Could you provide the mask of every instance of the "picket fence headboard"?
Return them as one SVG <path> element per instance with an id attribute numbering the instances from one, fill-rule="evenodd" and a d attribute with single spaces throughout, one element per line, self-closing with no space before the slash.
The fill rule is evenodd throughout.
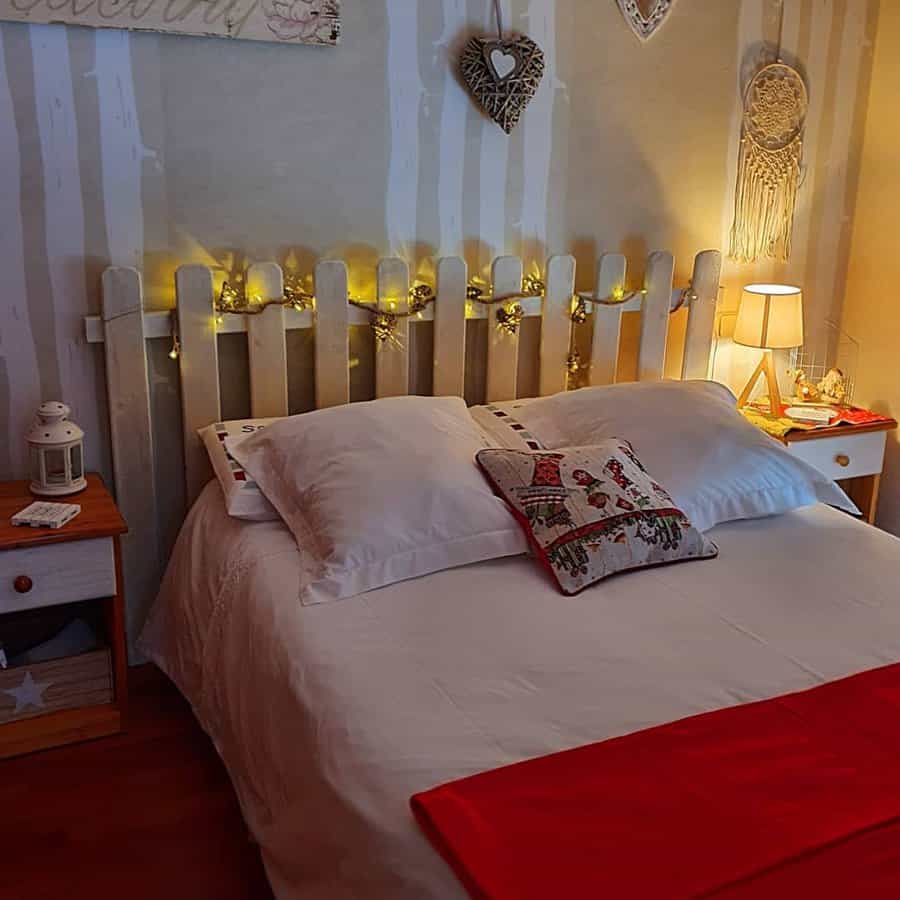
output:
<path id="1" fill-rule="evenodd" d="M 177 321 L 187 499 L 192 502 L 210 476 L 209 463 L 196 430 L 221 419 L 217 335 L 238 332 L 247 333 L 252 416 L 269 417 L 288 415 L 286 330 L 314 328 L 316 408 L 323 408 L 350 402 L 349 328 L 370 323 L 371 313 L 349 303 L 347 266 L 341 261 L 321 261 L 314 271 L 315 308 L 302 311 L 273 304 L 259 315 L 215 315 L 214 273 L 203 265 L 185 265 L 176 273 Z M 86 318 L 87 341 L 104 342 L 115 487 L 118 504 L 131 529 L 122 546 L 131 640 L 157 590 L 163 562 L 159 546 L 146 340 L 173 335 L 171 311 L 144 311 L 141 276 L 136 269 L 113 267 L 103 273 L 102 316 Z M 620 254 L 605 254 L 598 263 L 594 290 L 585 310 L 594 320 L 588 381 L 595 385 L 612 383 L 616 376 L 623 312 L 641 312 L 637 373 L 640 381 L 663 377 L 670 313 L 684 304 L 689 308 L 681 377 L 708 377 L 722 261 L 719 251 L 706 251 L 697 255 L 689 288 L 673 289 L 674 257 L 668 252 L 654 252 L 647 261 L 644 289 L 623 302 L 609 302 L 620 295 L 626 279 L 626 259 Z M 416 318 L 399 318 L 396 324 L 396 341 L 383 342 L 375 356 L 375 394 L 378 398 L 409 393 L 409 329 L 421 320 L 434 322 L 433 394 L 462 396 L 466 363 L 466 319 L 488 318 L 486 400 L 490 402 L 516 398 L 519 336 L 495 325 L 502 306 L 467 302 L 467 264 L 459 258 L 443 258 L 436 265 L 435 301 Z M 542 396 L 566 390 L 573 322 L 571 316 L 575 284 L 575 259 L 570 256 L 554 256 L 546 263 L 544 296 L 518 300 L 525 316 L 542 316 L 539 361 L 539 391 Z M 402 312 L 409 300 L 410 276 L 407 262 L 394 258 L 379 261 L 373 309 Z M 246 278 L 246 294 L 267 302 L 284 294 L 283 272 L 274 262 L 251 265 Z M 523 264 L 517 257 L 500 257 L 493 263 L 490 289 L 497 298 L 522 292 Z"/>

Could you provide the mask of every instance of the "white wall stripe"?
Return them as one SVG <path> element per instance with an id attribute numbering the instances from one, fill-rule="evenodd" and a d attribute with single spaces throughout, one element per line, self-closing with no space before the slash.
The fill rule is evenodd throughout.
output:
<path id="1" fill-rule="evenodd" d="M 736 38 L 736 79 L 734 89 L 734 103 L 730 126 L 725 194 L 722 205 L 722 230 L 721 245 L 723 256 L 722 282 L 726 287 L 725 308 L 736 308 L 740 295 L 740 286 L 752 280 L 751 267 L 730 259 L 729 254 L 731 231 L 734 219 L 734 194 L 737 176 L 743 120 L 743 95 L 745 79 L 758 61 L 748 57 L 749 48 L 758 47 L 763 39 L 765 0 L 742 0 Z M 743 384 L 758 361 L 751 358 L 729 342 L 720 342 L 715 351 L 713 377 L 728 384 Z"/>
<path id="2" fill-rule="evenodd" d="M 424 88 L 419 70 L 418 54 L 414 51 L 418 44 L 418 4 L 402 0 L 387 0 L 388 38 L 386 50 L 389 102 L 390 156 L 387 182 L 386 219 L 388 250 L 390 254 L 411 258 L 411 254 L 403 251 L 417 239 L 417 207 L 419 172 L 419 153 L 420 139 L 419 116 Z"/>
<path id="3" fill-rule="evenodd" d="M 443 31 L 436 45 L 436 65 L 444 71 L 440 127 L 438 188 L 440 237 L 437 257 L 461 255 L 463 238 L 463 204 L 466 122 L 471 100 L 451 70 L 459 65 L 450 50 L 453 41 L 466 24 L 466 0 L 443 0 Z"/>
<path id="4" fill-rule="evenodd" d="M 521 239 L 527 249 L 532 250 L 531 243 L 543 245 L 546 254 L 549 207 L 548 201 L 551 159 L 554 139 L 553 122 L 554 108 L 558 90 L 564 86 L 557 81 L 556 60 L 556 0 L 530 0 L 527 15 L 527 33 L 545 51 L 546 69 L 542 83 L 524 118 L 523 194 L 520 227 Z"/>
<path id="5" fill-rule="evenodd" d="M 103 199 L 109 260 L 114 265 L 142 267 L 144 250 L 142 189 L 141 180 L 143 160 L 150 155 L 142 143 L 134 84 L 131 56 L 131 36 L 127 31 L 97 30 L 95 37 L 96 69 L 90 76 L 96 79 L 99 109 Z"/>
<path id="6" fill-rule="evenodd" d="M 0 353 L 9 381 L 9 420 L 4 423 L 0 440 L 7 441 L 11 470 L 6 477 L 25 477 L 27 458 L 22 436 L 42 398 L 35 346 L 30 326 L 25 274 L 21 210 L 19 137 L 16 126 L 0 25 L 0 123 L 0 190 L 0 258 L 3 262 L 3 289 L 0 293 Z"/>
<path id="7" fill-rule="evenodd" d="M 733 272 L 739 264 L 729 259 L 728 254 L 731 231 L 734 219 L 734 192 L 737 176 L 743 119 L 743 99 L 745 67 L 745 57 L 749 48 L 759 43 L 762 39 L 762 28 L 764 0 L 742 0 L 737 35 L 736 55 L 737 59 L 734 107 L 730 125 L 729 154 L 727 164 L 726 195 L 723 199 L 722 212 L 722 223 L 723 277 Z"/>
<path id="8" fill-rule="evenodd" d="M 812 233 L 812 215 L 817 189 L 817 168 L 820 134 L 825 108 L 825 96 L 829 42 L 834 13 L 832 0 L 813 3 L 808 59 L 804 60 L 809 88 L 810 102 L 804 145 L 804 178 L 798 197 L 793 240 L 793 258 L 789 271 L 798 273 L 802 281 L 806 279 Z"/>
<path id="9" fill-rule="evenodd" d="M 509 138 L 496 123 L 484 115 L 481 131 L 479 177 L 480 223 L 478 235 L 480 240 L 482 253 L 479 263 L 482 275 L 488 275 L 494 257 L 505 255 L 506 249 L 506 218 L 507 180 L 509 157 Z M 490 35 L 496 34 L 497 28 L 493 2 L 487 4 L 487 15 L 485 21 L 486 32 Z M 513 29 L 509 1 L 501 0 L 504 24 L 507 29 Z"/>
<path id="10" fill-rule="evenodd" d="M 818 232 L 816 284 L 821 298 L 814 308 L 819 320 L 829 317 L 842 286 L 836 283 L 839 269 L 841 245 L 844 237 L 849 240 L 850 221 L 846 204 L 846 191 L 849 158 L 853 139 L 853 127 L 856 120 L 856 100 L 863 55 L 866 51 L 866 22 L 868 11 L 864 3 L 848 3 L 845 17 L 838 70 L 841 74 L 835 99 L 835 109 L 828 156 L 825 162 L 826 183 L 823 213 L 818 224 Z"/>
<path id="11" fill-rule="evenodd" d="M 100 414 L 96 402 L 96 374 L 93 359 L 84 346 L 82 318 L 88 311 L 85 281 L 79 270 L 85 255 L 84 220 L 78 148 L 78 130 L 76 121 L 67 29 L 62 25 L 29 25 L 29 34 L 33 61 L 35 102 L 40 141 L 44 188 L 46 245 L 60 379 L 65 396 L 61 397 L 72 405 L 74 417 L 91 437 L 101 434 Z M 100 449 L 89 439 L 86 443 L 86 464 L 93 469 L 99 468 Z"/>

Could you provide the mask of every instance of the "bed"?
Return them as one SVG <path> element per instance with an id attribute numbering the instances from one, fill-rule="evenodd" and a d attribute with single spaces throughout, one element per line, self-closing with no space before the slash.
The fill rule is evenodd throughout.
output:
<path id="1" fill-rule="evenodd" d="M 217 482 L 208 482 L 208 464 L 195 430 L 217 420 L 219 404 L 211 274 L 192 266 L 178 274 L 188 494 L 193 502 L 141 638 L 140 649 L 176 682 L 223 757 L 277 897 L 307 900 L 351 898 L 464 898 L 460 882 L 417 827 L 409 806 L 411 795 L 479 772 L 636 732 L 692 715 L 772 698 L 900 661 L 900 604 L 895 600 L 900 541 L 822 504 L 772 517 L 720 525 L 709 534 L 722 551 L 719 562 L 655 569 L 613 580 L 575 597 L 561 597 L 529 558 L 511 557 L 437 572 L 333 603 L 305 606 L 297 601 L 302 562 L 294 537 L 283 522 L 242 522 L 228 515 Z M 136 522 L 153 489 L 120 476 L 149 429 L 149 403 L 139 376 L 148 324 L 141 310 L 140 283 L 128 271 L 114 270 L 105 277 L 104 333 L 110 365 L 135 377 L 110 381 L 118 494 Z M 638 358 L 638 376 L 651 381 L 663 373 L 669 312 L 687 301 L 690 310 L 682 374 L 704 378 L 708 370 L 720 261 L 717 252 L 699 256 L 690 289 L 673 292 L 671 256 L 656 253 L 648 266 L 648 287 L 631 301 L 644 315 Z M 317 287 L 319 406 L 347 402 L 346 342 L 336 361 L 322 354 L 348 326 L 346 276 L 325 263 Z M 280 318 L 264 325 L 248 317 L 255 415 L 284 414 L 287 393 L 273 405 L 271 388 L 284 380 L 284 352 L 270 353 L 292 321 Z M 592 380 L 614 381 L 622 304 L 596 301 Z M 549 265 L 541 371 L 570 344 L 546 325 L 547 310 L 569 308 L 575 264 Z M 518 342 L 490 332 L 487 401 L 514 397 Z M 466 352 L 459 345 L 451 361 L 437 348 L 452 324 L 435 314 L 435 384 L 461 381 Z M 442 262 L 437 296 L 453 298 L 464 323 L 466 272 Z M 603 298 L 624 278 L 624 260 L 609 256 L 600 264 L 595 295 Z M 380 297 L 404 295 L 410 281 L 393 263 L 379 269 Z M 395 360 L 378 364 L 378 395 L 404 393 Z M 133 544 L 132 581 L 152 583 L 147 561 Z M 495 267 L 494 289 L 522 278 L 508 260 Z M 558 374 L 541 381 L 546 394 L 558 388 Z M 328 371 L 343 379 L 336 392 Z"/>
<path id="2" fill-rule="evenodd" d="M 259 843 L 276 896 L 290 898 L 461 898 L 466 896 L 450 870 L 419 832 L 407 805 L 411 794 L 469 774 L 638 730 L 697 713 L 780 695 L 900 660 L 900 604 L 895 600 L 900 541 L 821 504 L 778 517 L 723 525 L 712 532 L 728 564 L 672 567 L 610 581 L 599 591 L 561 598 L 526 558 L 500 560 L 438 573 L 333 604 L 305 607 L 297 603 L 298 557 L 292 536 L 281 523 L 243 523 L 227 517 L 217 484 L 209 484 L 187 520 L 142 645 L 188 698 L 231 772 L 249 828 Z"/>

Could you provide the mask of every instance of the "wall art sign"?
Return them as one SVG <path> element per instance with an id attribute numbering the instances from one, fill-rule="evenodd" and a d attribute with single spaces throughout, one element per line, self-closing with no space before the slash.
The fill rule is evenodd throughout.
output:
<path id="1" fill-rule="evenodd" d="M 333 46 L 339 42 L 341 29 L 341 0 L 0 0 L 0 20 L 40 23 L 53 23 L 213 37 Z"/>
<path id="2" fill-rule="evenodd" d="M 675 0 L 617 0 L 618 5 L 627 22 L 640 40 L 645 41 L 650 39 L 662 25 L 672 10 Z"/>

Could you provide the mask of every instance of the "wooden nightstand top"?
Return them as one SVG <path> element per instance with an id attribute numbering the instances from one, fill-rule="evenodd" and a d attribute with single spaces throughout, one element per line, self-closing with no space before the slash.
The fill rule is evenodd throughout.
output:
<path id="1" fill-rule="evenodd" d="M 0 482 L 0 550 L 4 550 L 45 545 L 77 540 L 108 537 L 124 534 L 128 529 L 107 489 L 99 475 L 91 474 L 87 476 L 88 487 L 80 493 L 58 498 L 37 498 L 28 490 L 28 481 Z M 83 509 L 78 516 L 60 529 L 17 527 L 10 525 L 11 516 L 33 502 L 40 499 L 79 504 Z"/>
<path id="2" fill-rule="evenodd" d="M 788 432 L 781 440 L 784 444 L 788 444 L 819 439 L 867 434 L 867 433 L 891 431 L 898 428 L 898 422 L 894 419 L 862 425 L 843 424 L 825 428 L 819 428 L 807 431 L 799 430 Z"/>

